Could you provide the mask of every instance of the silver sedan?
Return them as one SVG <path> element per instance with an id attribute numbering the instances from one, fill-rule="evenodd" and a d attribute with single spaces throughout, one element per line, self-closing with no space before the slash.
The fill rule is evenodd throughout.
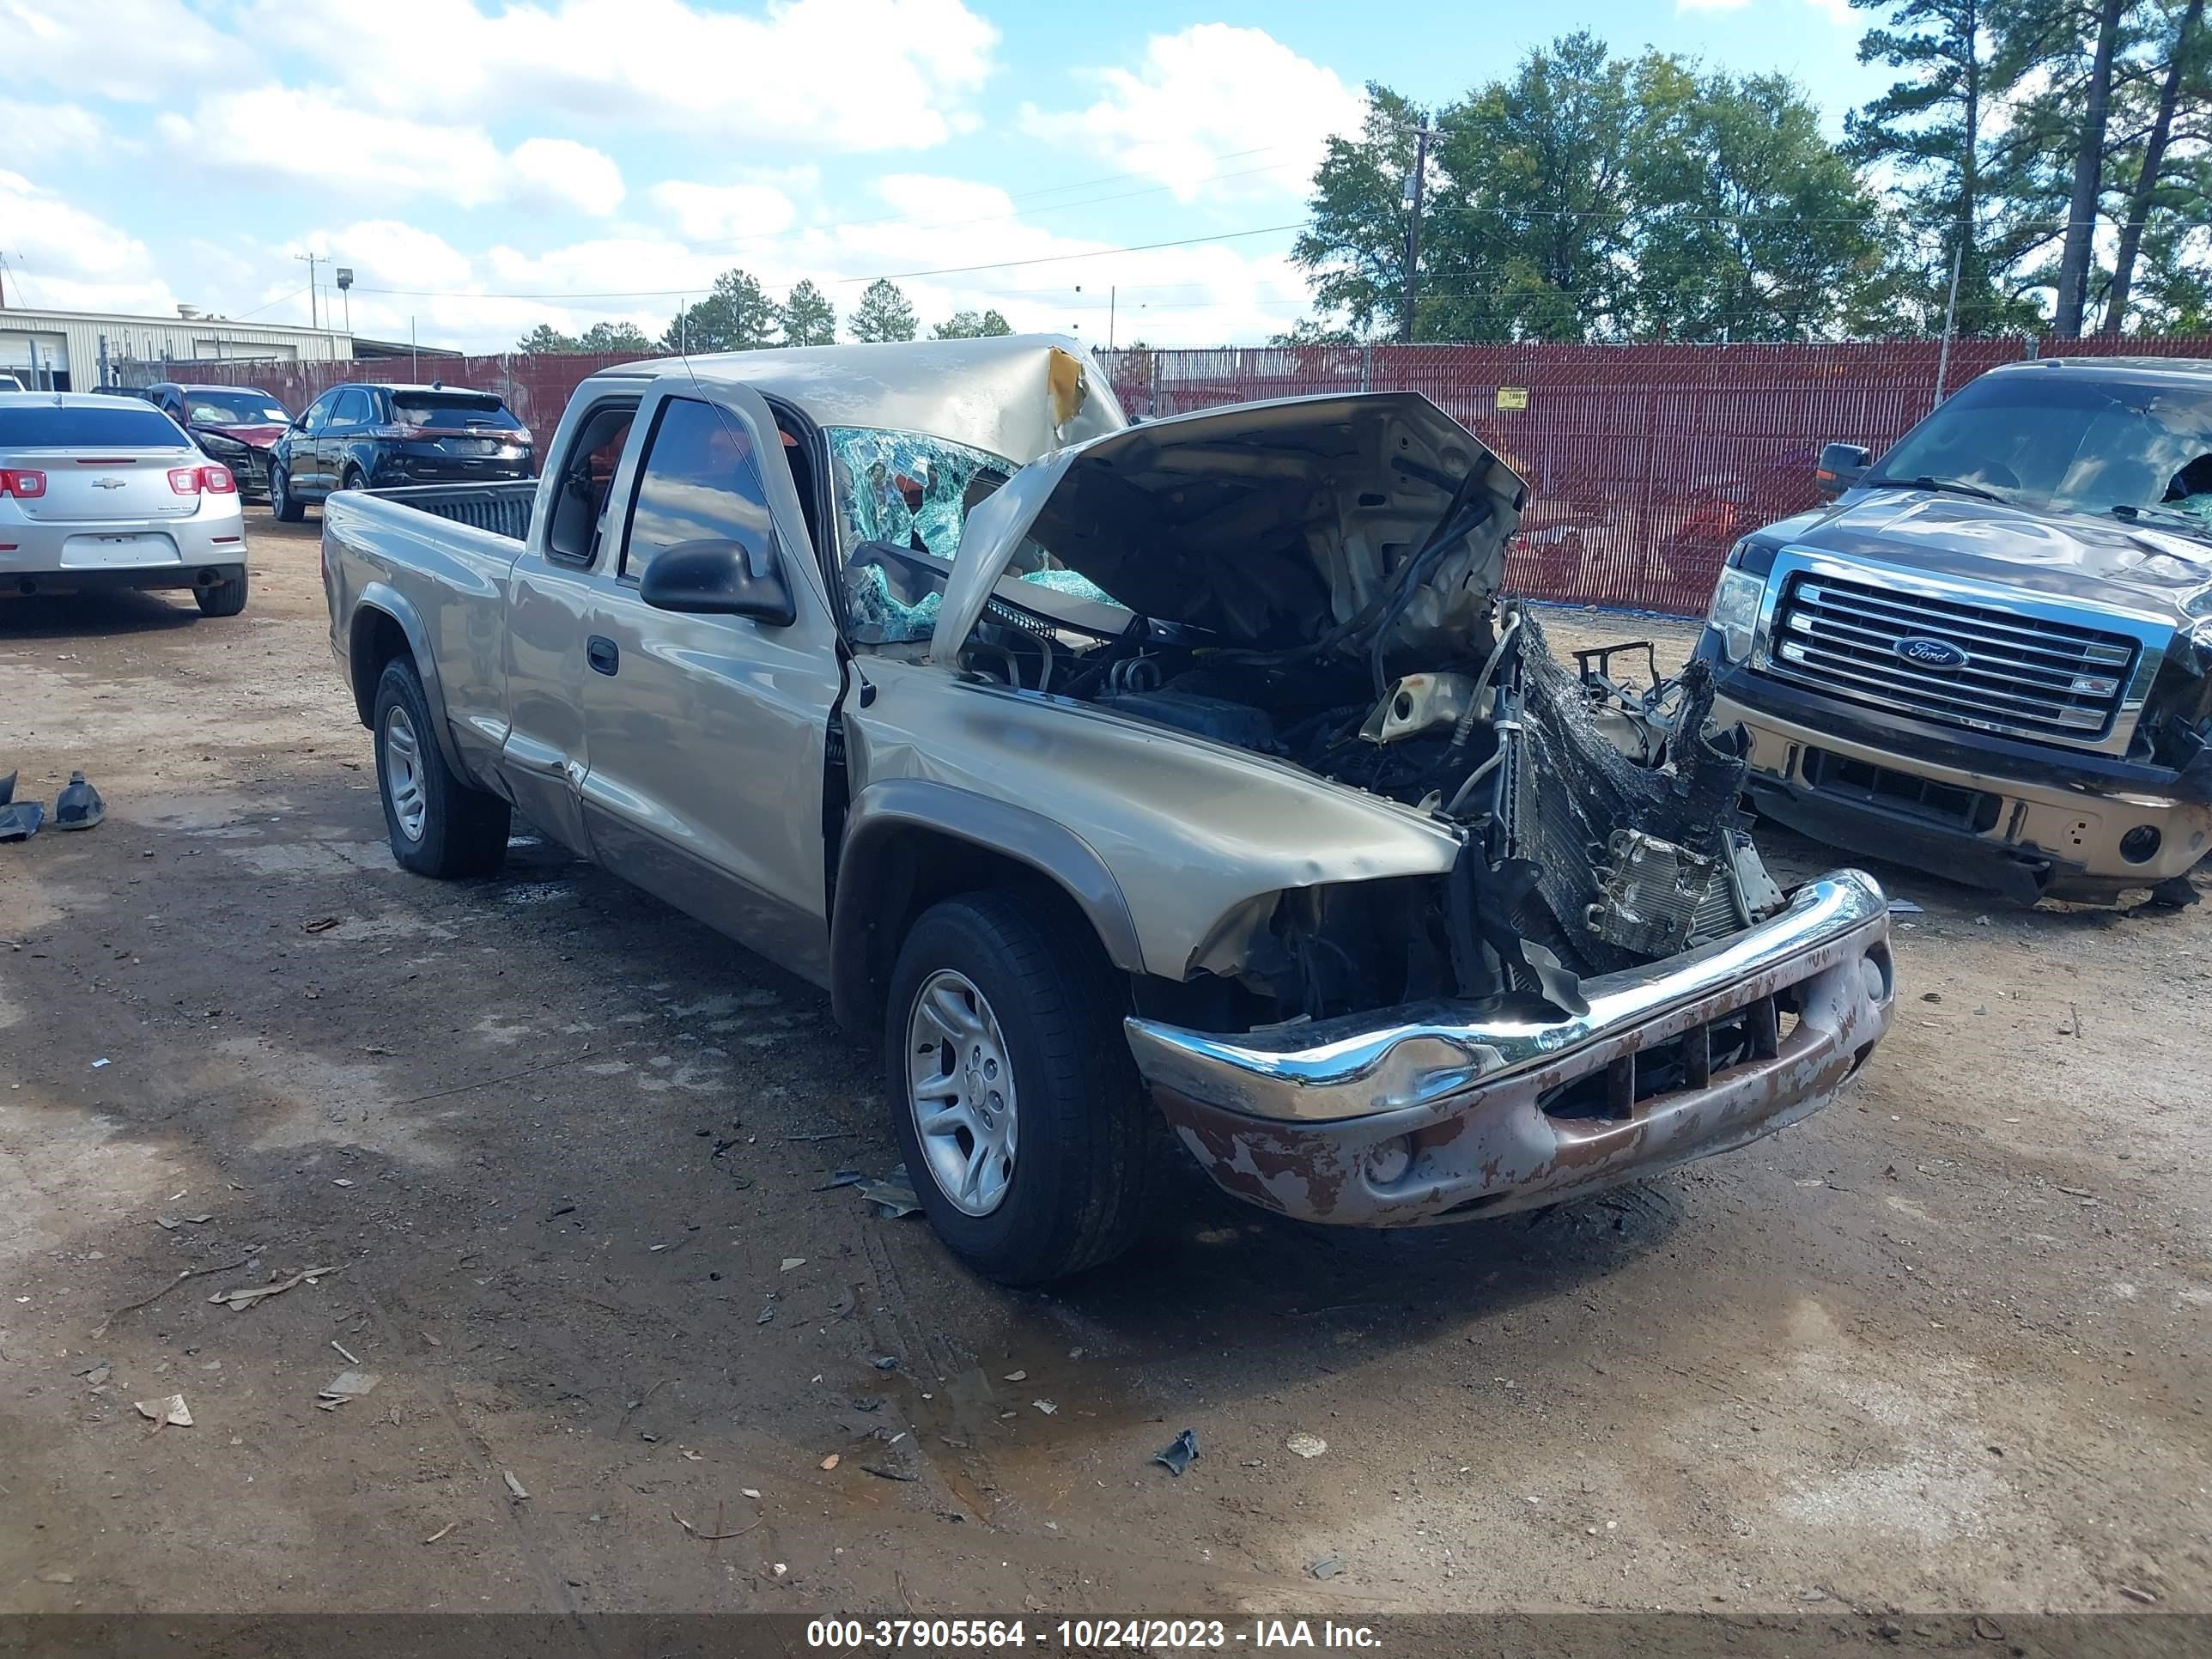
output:
<path id="1" fill-rule="evenodd" d="M 246 607 L 248 584 L 242 514 L 236 480 L 225 465 L 210 459 L 168 416 L 136 398 L 82 393 L 0 392 L 0 598 L 114 588 L 191 590 L 204 616 L 235 616 Z"/>

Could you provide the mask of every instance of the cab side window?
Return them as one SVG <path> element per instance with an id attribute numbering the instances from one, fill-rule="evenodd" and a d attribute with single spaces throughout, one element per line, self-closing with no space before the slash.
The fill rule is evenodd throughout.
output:
<path id="1" fill-rule="evenodd" d="M 372 416 L 368 392 L 358 388 L 350 388 L 341 392 L 328 417 L 329 425 L 349 428 L 367 423 Z"/>
<path id="2" fill-rule="evenodd" d="M 750 433 L 737 417 L 699 399 L 668 398 L 658 410 L 645 451 L 623 547 L 620 575 L 635 581 L 655 554 L 671 546 L 697 540 L 732 540 L 745 548 L 752 569 L 764 574 L 771 567 L 771 517 Z"/>
<path id="3" fill-rule="evenodd" d="M 309 409 L 302 418 L 302 428 L 309 434 L 319 432 L 329 419 L 331 408 L 338 394 L 330 392 L 316 401 Z"/>
<path id="4" fill-rule="evenodd" d="M 635 414 L 635 400 L 611 400 L 588 411 L 572 441 L 560 474 L 560 483 L 547 536 L 548 557 L 578 565 L 592 563 L 605 533 L 613 479 Z"/>

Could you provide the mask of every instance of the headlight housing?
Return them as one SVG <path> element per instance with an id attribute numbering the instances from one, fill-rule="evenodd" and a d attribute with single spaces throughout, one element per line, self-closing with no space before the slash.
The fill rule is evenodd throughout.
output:
<path id="1" fill-rule="evenodd" d="M 247 446 L 243 442 L 223 434 L 212 433 L 195 434 L 195 442 L 204 452 L 219 459 L 243 458 L 250 453 Z"/>
<path id="2" fill-rule="evenodd" d="M 1708 625 L 1718 637 L 1723 659 L 1729 663 L 1742 663 L 1749 659 L 1765 591 L 1765 578 L 1730 565 L 1723 570 L 1708 611 Z"/>

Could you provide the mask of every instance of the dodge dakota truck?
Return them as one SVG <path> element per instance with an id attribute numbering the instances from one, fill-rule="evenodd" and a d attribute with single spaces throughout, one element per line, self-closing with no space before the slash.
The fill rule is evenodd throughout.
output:
<path id="1" fill-rule="evenodd" d="M 2041 896 L 2104 902 L 2142 888 L 2177 903 L 2194 898 L 2186 873 L 2212 848 L 2212 362 L 2173 359 L 2051 360 L 1996 368 L 1958 391 L 1875 462 L 1865 448 L 1832 442 L 1821 451 L 1820 481 L 1834 504 L 1768 526 L 1737 543 L 1721 576 L 1695 656 L 1717 673 L 1714 720 L 1747 734 L 1750 798 L 1762 814 L 1843 848 L 1916 865 L 2032 904 Z"/>
<path id="2" fill-rule="evenodd" d="M 1004 1281 L 1041 1281 L 1105 1260 L 1133 1237 L 1180 1144 L 1230 1194 L 1305 1221 L 1375 1226 L 1495 1215 L 1579 1194 L 1741 1144 L 1815 1112 L 1869 1056 L 1895 1006 L 1884 896 L 1849 869 L 1779 891 L 1743 828 L 1741 756 L 1702 734 L 1632 759 L 1499 579 L 1526 489 L 1473 434 L 1413 392 L 1290 399 L 1132 425 L 1079 345 L 1019 337 L 723 355 L 606 369 L 574 392 L 537 482 L 335 493 L 322 550 L 333 649 L 374 745 L 386 828 L 398 864 L 428 877 L 482 876 L 501 863 L 514 817 L 827 990 L 838 1020 L 880 1046 L 892 1127 L 928 1218 L 953 1251 Z"/>

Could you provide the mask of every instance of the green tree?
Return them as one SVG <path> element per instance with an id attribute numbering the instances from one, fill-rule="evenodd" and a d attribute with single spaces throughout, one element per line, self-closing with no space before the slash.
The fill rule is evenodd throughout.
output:
<path id="1" fill-rule="evenodd" d="M 550 325 L 541 322 L 518 340 L 513 349 L 514 352 L 526 355 L 554 355 L 573 353 L 580 349 L 577 340 L 557 331 Z"/>
<path id="2" fill-rule="evenodd" d="M 1886 13 L 1886 26 L 1869 29 L 1859 42 L 1857 58 L 1905 72 L 1884 93 L 1847 116 L 1847 149 L 1855 161 L 1887 170 L 1899 180 L 1894 200 L 1919 240 L 1918 280 L 1911 294 L 1900 294 L 1925 329 L 1942 327 L 1954 258 L 1958 268 L 1958 326 L 1960 332 L 1987 334 L 2037 326 L 2042 313 L 2005 281 L 2021 251 L 2016 228 L 1993 223 L 1988 174 L 2008 135 L 2000 101 L 2011 88 L 1995 59 L 1990 0 L 1850 0 L 1854 7 Z"/>
<path id="3" fill-rule="evenodd" d="M 792 288 L 781 312 L 783 343 L 792 346 L 830 345 L 836 339 L 836 314 L 830 301 L 811 280 L 802 279 Z"/>
<path id="4" fill-rule="evenodd" d="M 755 349 L 775 344 L 781 313 L 756 277 L 740 269 L 732 269 L 718 276 L 707 296 L 689 307 L 672 322 L 661 342 L 662 349 L 693 352 L 717 352 Z"/>
<path id="5" fill-rule="evenodd" d="M 915 337 L 918 325 L 915 312 L 902 291 L 888 279 L 877 279 L 864 290 L 849 323 L 854 340 L 867 343 L 910 341 Z"/>
<path id="6" fill-rule="evenodd" d="M 951 318 L 933 327 L 933 337 L 939 339 L 963 339 L 1010 335 L 1013 330 L 1004 316 L 993 307 L 980 313 L 973 310 L 957 311 Z"/>
<path id="7" fill-rule="evenodd" d="M 1836 331 L 1865 286 L 1883 272 L 1882 245 L 1875 234 L 1879 207 L 1849 162 L 1823 137 L 1817 112 L 1785 76 L 1697 74 L 1679 60 L 1650 54 L 1636 69 L 1637 123 L 1628 168 L 1636 278 L 1626 315 L 1638 336 L 1710 341 L 1796 339 Z"/>
<path id="8" fill-rule="evenodd" d="M 1350 334 L 1397 336 L 1402 321 L 1407 222 L 1401 191 L 1413 166 L 1415 132 L 1430 120 L 1430 112 L 1382 84 L 1370 82 L 1363 130 L 1357 138 L 1330 137 L 1313 179 L 1308 223 L 1293 245 L 1291 258 L 1304 268 L 1315 303 L 1325 317 L 1343 317 Z"/>
<path id="9" fill-rule="evenodd" d="M 653 343 L 635 323 L 623 320 L 597 322 L 591 325 L 576 343 L 574 349 L 582 352 L 608 354 L 634 353 L 641 356 L 649 354 L 654 349 Z"/>
<path id="10" fill-rule="evenodd" d="M 2108 337 L 2120 334 L 2129 314 L 2136 264 L 2154 216 L 2181 215 L 2184 222 L 2203 222 L 2212 215 L 2212 198 L 2201 181 L 2202 166 L 2193 169 L 2199 181 L 2192 185 L 2191 154 L 2200 159 L 2212 139 L 2212 29 L 2206 26 L 2203 0 L 2189 0 L 2164 13 L 2149 57 L 2156 70 L 2138 114 L 2139 131 L 2128 133 L 2116 178 L 2124 180 L 2126 195 L 2101 330 Z"/>

